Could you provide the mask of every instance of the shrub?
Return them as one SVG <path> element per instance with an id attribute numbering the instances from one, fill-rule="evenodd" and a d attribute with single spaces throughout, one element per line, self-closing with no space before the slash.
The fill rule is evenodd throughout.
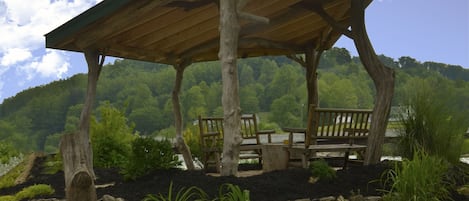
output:
<path id="1" fill-rule="evenodd" d="M 202 156 L 202 152 L 200 142 L 200 138 L 198 128 L 198 126 L 188 126 L 184 132 L 183 135 L 184 139 L 186 143 L 190 149 L 191 153 L 193 157 L 201 158 Z"/>
<path id="2" fill-rule="evenodd" d="M 436 201 L 449 199 L 449 189 L 451 185 L 443 181 L 448 167 L 448 162 L 435 156 L 430 156 L 421 151 L 414 152 L 413 160 L 404 159 L 402 162 L 402 167 L 400 167 L 396 164 L 393 170 L 389 171 L 386 176 L 385 186 L 390 184 L 391 188 L 383 198 L 386 201 L 426 201 L 431 200 Z"/>
<path id="3" fill-rule="evenodd" d="M 123 167 L 127 162 L 131 149 L 131 143 L 134 138 L 133 131 L 133 127 L 129 126 L 126 118 L 123 112 L 113 107 L 107 102 L 106 102 L 99 107 L 100 114 L 99 119 L 95 117 L 92 118 L 90 129 L 93 149 L 93 157 L 94 165 L 98 167 L 103 167 L 107 168 L 112 167 Z"/>
<path id="4" fill-rule="evenodd" d="M 42 195 L 50 195 L 54 193 L 55 192 L 53 188 L 49 185 L 43 184 L 38 184 L 24 188 L 19 192 L 15 194 L 16 199 L 18 200 L 22 200 L 28 198 L 33 198 Z"/>
<path id="5" fill-rule="evenodd" d="M 173 184 L 171 181 L 169 188 L 168 193 L 166 196 L 162 194 L 154 195 L 149 194 L 142 200 L 145 201 L 179 201 L 200 200 L 208 200 L 207 198 L 207 194 L 201 189 L 197 187 L 193 186 L 189 188 L 181 188 L 173 198 Z"/>
<path id="6" fill-rule="evenodd" d="M 336 173 L 336 171 L 330 167 L 324 159 L 319 159 L 321 160 L 316 160 L 312 162 L 311 163 L 309 167 L 310 170 L 313 177 L 319 178 L 321 180 L 327 181 L 331 181 L 337 178 Z"/>
<path id="7" fill-rule="evenodd" d="M 20 153 L 16 150 L 15 149 L 11 143 L 7 142 L 2 140 L 1 142 L 0 140 L 0 162 L 1 164 L 8 163 L 12 157 L 16 157 L 19 156 Z"/>
<path id="8" fill-rule="evenodd" d="M 178 157 L 174 153 L 171 143 L 167 140 L 157 141 L 151 138 L 146 138 L 143 137 L 135 139 L 132 143 L 132 148 L 130 157 L 127 163 L 122 172 L 126 179 L 135 179 L 138 177 L 145 175 L 151 171 L 161 169 L 166 169 L 173 168 L 180 164 Z"/>

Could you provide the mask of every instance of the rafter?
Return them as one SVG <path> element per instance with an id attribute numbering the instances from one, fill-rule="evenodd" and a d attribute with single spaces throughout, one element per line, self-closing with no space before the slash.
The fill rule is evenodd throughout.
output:
<path id="1" fill-rule="evenodd" d="M 330 15 L 325 11 L 321 2 L 317 2 L 311 1 L 313 2 L 307 2 L 303 1 L 299 3 L 296 5 L 302 6 L 300 7 L 305 8 L 316 13 L 317 14 L 332 27 L 337 31 L 352 39 L 353 39 L 353 35 L 351 31 L 348 28 L 348 27 L 338 22 L 335 18 Z"/>

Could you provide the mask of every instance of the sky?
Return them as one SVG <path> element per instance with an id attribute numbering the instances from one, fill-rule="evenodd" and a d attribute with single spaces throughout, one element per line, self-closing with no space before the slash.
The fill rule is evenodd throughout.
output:
<path id="1" fill-rule="evenodd" d="M 45 40 L 44 35 L 102 0 L 31 0 L 27 1 L 15 0 L 0 0 L 0 104 L 6 98 L 11 97 L 24 90 L 49 83 L 55 80 L 66 79 L 78 73 L 87 73 L 87 67 L 83 54 L 45 48 Z M 410 56 L 421 62 L 430 61 L 458 65 L 469 68 L 469 0 L 374 0 L 366 11 L 366 20 L 367 32 L 377 54 L 382 54 L 397 59 L 402 56 Z M 353 56 L 358 55 L 351 39 L 343 37 L 334 46 L 347 48 Z"/>

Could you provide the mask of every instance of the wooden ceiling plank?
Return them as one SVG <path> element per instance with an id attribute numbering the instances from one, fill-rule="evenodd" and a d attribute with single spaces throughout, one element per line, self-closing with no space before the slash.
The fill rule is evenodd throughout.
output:
<path id="1" fill-rule="evenodd" d="M 149 1 L 151 2 L 144 1 L 140 1 L 136 4 L 132 4 L 123 11 L 116 14 L 107 18 L 92 29 L 90 29 L 83 33 L 79 35 L 76 43 L 80 46 L 84 48 L 90 46 L 97 41 L 102 40 L 107 35 L 112 34 L 116 34 L 116 32 L 122 32 L 131 28 L 141 22 L 142 16 L 148 12 L 150 12 L 168 0 L 165 1 Z"/>
<path id="2" fill-rule="evenodd" d="M 180 21 L 183 20 L 184 16 L 187 12 L 182 9 L 174 8 L 172 7 L 168 8 L 164 7 L 160 8 L 164 14 L 155 19 L 151 20 L 134 28 L 123 33 L 113 37 L 111 40 L 116 42 L 123 43 L 131 43 L 134 41 L 162 30 L 169 24 L 176 24 Z"/>
<path id="3" fill-rule="evenodd" d="M 170 36 L 183 30 L 187 27 L 191 26 L 198 21 L 203 21 L 207 20 L 211 18 L 213 14 L 213 9 L 216 9 L 216 6 L 212 5 L 209 5 L 189 12 L 185 15 L 180 16 L 178 21 L 172 24 L 168 24 L 160 29 L 153 29 L 150 27 L 151 31 L 141 38 L 135 39 L 128 43 L 128 44 L 132 46 L 143 45 L 143 47 L 150 45 L 160 40 L 163 40 Z"/>

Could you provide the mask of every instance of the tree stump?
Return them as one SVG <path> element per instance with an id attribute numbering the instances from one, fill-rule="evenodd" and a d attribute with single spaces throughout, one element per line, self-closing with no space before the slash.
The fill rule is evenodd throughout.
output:
<path id="1" fill-rule="evenodd" d="M 66 191 L 66 195 L 67 201 L 96 201 L 97 199 L 96 191 L 94 183 L 94 179 L 88 168 L 87 169 L 85 154 L 86 153 L 81 143 L 79 133 L 65 135 L 61 138 L 60 149 L 62 156 L 64 166 L 64 170 Z"/>

